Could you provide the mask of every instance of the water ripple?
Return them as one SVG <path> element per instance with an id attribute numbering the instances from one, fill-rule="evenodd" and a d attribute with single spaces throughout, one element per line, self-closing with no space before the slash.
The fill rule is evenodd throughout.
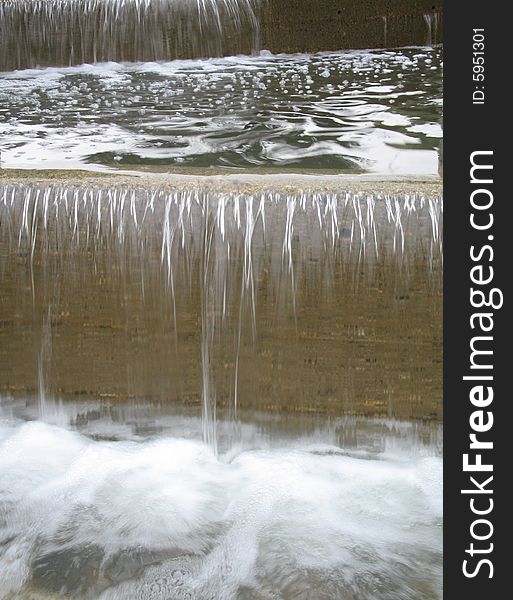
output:
<path id="1" fill-rule="evenodd" d="M 0 74 L 0 130 L 3 167 L 33 168 L 150 166 L 155 167 L 192 167 L 329 169 L 407 175 L 436 175 L 441 136 L 442 52 L 441 47 L 370 51 L 356 51 L 307 55 L 270 55 L 162 63 L 117 64 L 29 70 Z"/>

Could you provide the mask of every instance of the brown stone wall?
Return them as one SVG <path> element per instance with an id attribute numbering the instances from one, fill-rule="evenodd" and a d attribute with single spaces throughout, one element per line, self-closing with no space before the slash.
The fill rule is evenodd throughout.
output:
<path id="1" fill-rule="evenodd" d="M 262 47 L 273 52 L 306 52 L 355 48 L 367 48 L 390 47 L 442 42 L 443 30 L 443 2 L 436 0 L 264 0 L 262 11 L 261 37 Z"/>

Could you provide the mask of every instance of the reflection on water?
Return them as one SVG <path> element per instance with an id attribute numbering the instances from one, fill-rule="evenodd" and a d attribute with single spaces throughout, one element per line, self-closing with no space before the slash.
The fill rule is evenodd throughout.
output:
<path id="1" fill-rule="evenodd" d="M 309 55 L 268 55 L 167 63 L 117 64 L 36 70 L 0 74 L 0 147 L 3 167 L 44 168 L 85 166 L 132 167 L 282 167 L 368 171 L 378 173 L 430 175 L 438 173 L 438 152 L 441 138 L 442 70 L 442 47 L 426 47 L 376 51 L 354 51 Z"/>
<path id="2" fill-rule="evenodd" d="M 227 406 L 235 419 L 239 409 L 357 414 L 425 418 L 441 418 L 441 329 L 442 199 L 437 197 L 360 195 L 320 192 L 260 193 L 173 192 L 116 188 L 4 186 L 0 194 L 0 270 L 4 297 L 0 309 L 0 385 L 4 389 L 50 395 L 102 395 L 117 398 L 135 397 L 202 407 L 205 423 L 205 440 L 215 446 L 215 409 Z"/>
<path id="3" fill-rule="evenodd" d="M 33 421 L 41 415 L 37 403 L 3 396 L 0 406 L 0 560 L 2 597 L 28 598 L 131 599 L 204 599 L 220 600 L 280 598 L 375 600 L 437 600 L 441 598 L 442 507 L 441 428 L 402 422 L 295 416 L 273 418 L 268 414 L 242 415 L 235 438 L 231 422 L 220 415 L 219 428 L 225 439 L 217 456 L 201 442 L 201 419 L 154 405 L 99 402 L 47 402 L 45 420 Z"/>

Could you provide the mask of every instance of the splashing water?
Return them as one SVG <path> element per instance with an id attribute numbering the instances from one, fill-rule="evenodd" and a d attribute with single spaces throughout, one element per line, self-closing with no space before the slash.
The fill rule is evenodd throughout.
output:
<path id="1" fill-rule="evenodd" d="M 440 431 L 433 430 L 431 441 L 421 441 L 427 432 L 408 423 L 334 420 L 331 424 L 315 427 L 310 435 L 289 438 L 275 429 L 271 445 L 264 434 L 216 455 L 194 436 L 184 440 L 184 433 L 195 423 L 184 418 L 158 416 L 171 429 L 149 436 L 123 434 L 118 426 L 136 415 L 110 413 L 113 419 L 99 419 L 92 406 L 90 428 L 80 408 L 74 418 L 75 427 L 20 420 L 15 405 L 0 415 L 0 537 L 1 598 L 70 598 L 111 600 L 196 599 L 229 600 L 276 598 L 291 600 L 295 598 L 370 600 L 440 600 L 441 592 L 442 513 Z M 93 431 L 116 436 L 117 442 L 94 440 Z M 18 407 L 27 417 L 25 401 Z M 71 417 L 74 406 L 67 404 L 66 410 Z M 89 436 L 73 430 L 83 428 Z"/>
<path id="2" fill-rule="evenodd" d="M 360 304 L 387 273 L 396 292 L 406 280 L 416 290 L 418 277 L 436 288 L 440 285 L 442 198 L 416 195 L 382 195 L 318 192 L 214 192 L 203 190 L 176 191 L 108 188 L 6 185 L 0 190 L 0 273 L 4 283 L 19 282 L 14 318 L 40 324 L 37 353 L 40 402 L 2 397 L 0 417 L 0 598 L 175 599 L 235 600 L 277 598 L 376 600 L 439 600 L 441 596 L 441 431 L 390 421 L 306 420 L 305 415 L 288 432 L 291 417 L 247 416 L 247 390 L 241 385 L 244 365 L 250 356 L 250 396 L 255 395 L 254 372 L 258 346 L 266 342 L 261 311 L 267 297 L 297 335 L 304 326 L 303 304 L 312 293 L 320 311 L 326 295 L 333 295 L 332 312 L 344 288 Z M 91 279 L 134 299 L 135 290 L 149 311 L 159 289 L 171 317 L 157 319 L 176 355 L 189 352 L 187 342 L 191 329 L 202 328 L 196 356 L 201 365 L 198 389 L 203 418 L 165 413 L 163 405 L 146 409 L 140 399 L 130 406 L 102 401 L 60 402 L 52 392 L 58 353 L 74 306 L 69 299 L 85 294 Z M 95 311 L 111 340 L 116 328 L 102 323 L 101 310 L 110 293 L 107 287 L 78 318 L 84 337 L 75 336 L 65 353 L 64 369 L 75 381 L 84 370 L 81 354 Z M 111 359 L 106 360 L 109 380 L 116 378 Z M 180 382 L 189 380 L 187 368 L 178 369 Z M 80 372 L 73 367 L 73 354 L 79 354 Z M 157 369 L 171 379 L 170 366 Z M 360 320 L 358 336 L 365 341 Z M 136 333 L 143 326 L 136 318 Z M 113 299 L 118 311 L 126 310 Z"/>
<path id="3" fill-rule="evenodd" d="M 276 425 L 267 414 L 254 424 L 247 420 L 247 398 L 256 396 L 255 369 L 268 332 L 281 328 L 280 320 L 271 319 L 270 330 L 261 312 L 267 301 L 300 340 L 305 323 L 303 304 L 313 296 L 323 322 L 351 310 L 351 299 L 358 307 L 357 339 L 363 340 L 366 358 L 372 355 L 365 330 L 374 320 L 362 321 L 362 302 L 377 289 L 381 305 L 385 278 L 397 297 L 405 283 L 419 299 L 418 284 L 439 289 L 442 254 L 441 226 L 443 203 L 440 197 L 296 191 L 223 192 L 219 191 L 5 185 L 0 190 L 0 274 L 7 287 L 14 281 L 15 312 L 2 321 L 41 323 L 37 349 L 40 398 L 34 410 L 29 399 L 2 397 L 0 417 L 0 598 L 71 598 L 109 600 L 232 600 L 303 597 L 318 600 L 440 600 L 441 594 L 442 512 L 440 426 L 423 430 L 407 423 L 316 419 L 305 428 L 305 416 L 291 434 L 287 429 L 288 418 L 280 416 Z M 201 420 L 176 407 L 179 417 L 152 405 L 145 421 L 141 399 L 129 407 L 104 401 L 63 403 L 57 397 L 59 343 L 65 348 L 63 370 L 76 385 L 84 371 L 96 385 L 105 382 L 82 353 L 95 319 L 108 334 L 92 344 L 96 352 L 106 347 L 107 382 L 117 378 L 113 363 L 116 324 L 102 315 L 113 289 L 124 301 L 112 300 L 118 313 L 127 310 L 136 296 L 145 308 L 137 317 L 127 343 L 135 347 L 144 325 L 140 316 L 157 304 L 157 325 L 178 357 L 190 353 L 201 364 L 197 393 L 202 411 Z M 81 334 L 71 335 L 71 347 L 64 342 L 75 310 Z M 178 366 L 177 380 L 188 384 L 190 369 Z M 161 377 L 172 379 L 172 364 L 157 367 Z M 249 387 L 242 386 L 244 364 L 249 366 Z M 92 281 L 102 291 L 96 296 L 86 294 Z M 335 337 L 336 355 L 349 359 Z M 200 325 L 198 345 L 187 341 Z M 83 296 L 86 308 L 77 311 L 76 298 Z M 330 334 L 320 341 L 328 356 Z M 16 340 L 10 339 L 9 348 L 16 358 Z M 309 401 L 318 402 L 317 392 L 309 391 Z M 331 395 L 346 393 L 345 382 Z M 267 388 L 265 410 L 273 399 Z M 382 389 L 387 369 L 378 378 Z M 321 306 L 332 296 L 326 313 Z M 373 396 L 365 386 L 366 403 Z"/>
<path id="4" fill-rule="evenodd" d="M 0 600 L 193 600 L 440 600 L 442 563 L 441 430 L 437 425 L 320 417 L 336 413 L 439 417 L 439 303 L 441 292 L 443 198 L 433 195 L 289 191 L 232 191 L 103 188 L 99 178 L 97 187 L 0 185 L 0 276 L 5 297 L 0 317 Z M 259 0 L 0 0 L 0 71 L 58 65 L 66 68 L 2 74 L 0 120 L 3 160 L 10 166 L 30 166 L 35 157 L 101 165 L 290 166 L 434 174 L 441 102 L 440 49 L 243 58 L 158 64 L 154 61 L 259 51 Z M 437 40 L 437 16 L 425 15 L 428 45 Z M 145 64 L 68 67 L 107 61 L 152 61 Z M 294 421 L 295 409 L 316 414 Z M 383 18 L 384 43 L 390 32 Z"/>

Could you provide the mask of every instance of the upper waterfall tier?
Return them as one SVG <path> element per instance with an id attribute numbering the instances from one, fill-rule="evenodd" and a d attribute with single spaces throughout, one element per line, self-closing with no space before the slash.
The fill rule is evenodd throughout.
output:
<path id="1" fill-rule="evenodd" d="M 112 61 L 150 61 L 180 58 L 216 56 L 227 54 L 249 53 L 257 47 L 259 25 L 255 10 L 257 0 L 5 0 L 0 2 L 0 70 L 20 69 L 41 66 L 66 65 Z"/>
<path id="2" fill-rule="evenodd" d="M 0 0 L 0 71 L 49 66 L 64 66 L 97 62 L 137 62 L 249 54 L 260 47 L 275 53 L 298 53 L 360 48 L 375 48 L 438 44 L 443 38 L 443 0 L 374 0 L 371 4 L 350 0 Z"/>

